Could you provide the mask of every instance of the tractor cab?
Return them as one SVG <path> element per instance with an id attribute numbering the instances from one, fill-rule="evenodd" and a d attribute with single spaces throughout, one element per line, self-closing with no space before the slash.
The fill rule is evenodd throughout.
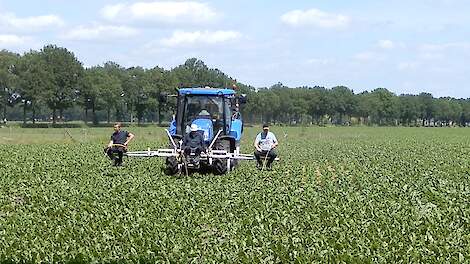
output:
<path id="1" fill-rule="evenodd" d="M 183 88 L 178 90 L 177 101 L 177 111 L 175 119 L 176 122 L 172 122 L 170 129 L 172 136 L 178 138 L 182 138 L 185 134 L 189 133 L 191 125 L 195 124 L 202 135 L 207 146 L 211 143 L 216 135 L 233 138 L 234 143 L 239 142 L 242 131 L 242 124 L 241 117 L 238 111 L 239 97 L 235 96 L 235 91 L 230 89 L 202 88 Z"/>

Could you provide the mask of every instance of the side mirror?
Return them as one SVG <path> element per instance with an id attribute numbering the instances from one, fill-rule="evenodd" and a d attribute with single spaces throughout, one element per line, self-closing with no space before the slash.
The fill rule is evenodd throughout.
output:
<path id="1" fill-rule="evenodd" d="M 247 102 L 247 95 L 245 94 L 241 94 L 238 98 L 239 103 L 242 104 L 246 104 Z"/>
<path id="2" fill-rule="evenodd" d="M 166 103 L 167 101 L 168 93 L 163 92 L 159 94 L 158 102 L 159 101 L 161 103 Z"/>

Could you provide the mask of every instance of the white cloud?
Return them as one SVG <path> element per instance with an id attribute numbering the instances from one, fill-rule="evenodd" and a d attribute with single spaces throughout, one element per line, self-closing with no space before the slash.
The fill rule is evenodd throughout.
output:
<path id="1" fill-rule="evenodd" d="M 351 18 L 347 16 L 339 14 L 333 14 L 321 11 L 317 9 L 310 9 L 308 10 L 296 10 L 290 11 L 286 13 L 281 16 L 281 21 L 286 24 L 293 26 L 311 26 L 326 29 L 344 29 L 348 27 L 351 23 Z"/>
<path id="2" fill-rule="evenodd" d="M 335 63 L 336 61 L 333 59 L 325 59 L 317 58 L 313 58 L 308 60 L 307 61 L 308 64 L 323 65 L 330 65 Z"/>
<path id="3" fill-rule="evenodd" d="M 11 47 L 20 46 L 24 44 L 28 41 L 29 38 L 11 34 L 2 34 L 4 35 L 0 35 L 0 49 L 8 47 Z"/>
<path id="4" fill-rule="evenodd" d="M 99 40 L 118 39 L 131 37 L 137 35 L 139 32 L 135 29 L 130 27 L 124 26 L 117 26 L 97 25 L 92 26 L 80 26 L 69 31 L 63 34 L 62 37 L 63 39 L 72 40 Z"/>
<path id="5" fill-rule="evenodd" d="M 426 60 L 438 60 L 446 58 L 444 57 L 446 56 L 440 53 L 426 52 L 425 52 L 421 54 L 420 53 L 419 58 Z"/>
<path id="6" fill-rule="evenodd" d="M 379 40 L 377 46 L 382 49 L 387 49 L 389 50 L 399 48 L 406 48 L 407 46 L 405 43 L 401 42 L 395 42 L 391 40 Z"/>
<path id="7" fill-rule="evenodd" d="M 216 44 L 234 40 L 241 38 L 241 33 L 234 31 L 197 31 L 191 32 L 179 31 L 175 31 L 170 38 L 166 38 L 161 40 L 161 44 L 165 46 L 171 47 L 176 46 L 184 46 L 198 44 Z"/>
<path id="8" fill-rule="evenodd" d="M 208 4 L 204 3 L 188 1 L 182 2 L 158 1 L 152 2 L 138 2 L 130 4 L 119 4 L 106 6 L 100 11 L 103 17 L 109 20 L 122 22 L 125 21 L 133 22 L 137 21 L 150 22 L 179 23 L 177 24 L 188 23 L 204 23 L 212 21 L 217 17 L 217 14 Z"/>
<path id="9" fill-rule="evenodd" d="M 383 61 L 386 59 L 384 55 L 380 53 L 369 51 L 365 51 L 367 52 L 362 52 L 355 55 L 352 57 L 355 59 L 362 62 L 379 61 Z"/>
<path id="10" fill-rule="evenodd" d="M 113 5 L 109 5 L 104 7 L 101 11 L 101 15 L 105 18 L 111 20 L 117 18 L 118 15 L 126 9 L 126 5 L 122 4 L 117 4 Z"/>
<path id="11" fill-rule="evenodd" d="M 28 17 L 20 18 L 15 15 L 10 13 L 0 14 L 0 28 L 9 31 L 19 31 L 28 32 L 44 30 L 51 28 L 56 28 L 61 27 L 65 24 L 63 20 L 59 17 L 55 15 L 34 16 Z"/>
<path id="12" fill-rule="evenodd" d="M 449 50 L 470 50 L 470 43 L 466 42 L 453 42 L 453 43 L 433 44 L 425 44 L 420 46 L 418 50 L 425 52 L 437 52 Z"/>
<path id="13" fill-rule="evenodd" d="M 379 47 L 385 49 L 391 49 L 395 48 L 395 43 L 393 41 L 389 40 L 380 40 L 378 44 Z"/>
<path id="14" fill-rule="evenodd" d="M 400 62 L 397 66 L 397 68 L 401 71 L 412 71 L 417 70 L 420 66 L 421 64 L 419 62 L 413 61 L 409 61 L 411 62 Z"/>
<path id="15" fill-rule="evenodd" d="M 453 61 L 458 60 L 464 58 L 468 58 L 470 55 L 470 42 L 451 42 L 453 43 L 431 44 L 424 44 L 417 47 L 418 53 L 419 58 L 426 60 L 442 60 Z"/>

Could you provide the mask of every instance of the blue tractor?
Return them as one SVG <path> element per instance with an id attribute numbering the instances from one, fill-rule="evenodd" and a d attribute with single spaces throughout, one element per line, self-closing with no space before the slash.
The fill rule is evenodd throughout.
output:
<path id="1" fill-rule="evenodd" d="M 176 115 L 169 128 L 166 132 L 170 141 L 168 149 L 149 150 L 145 151 L 128 152 L 126 155 L 132 157 L 166 157 L 166 172 L 169 174 L 175 174 L 195 170 L 208 169 L 218 174 L 223 174 L 234 168 L 240 160 L 254 160 L 253 155 L 240 154 L 240 142 L 243 131 L 243 124 L 239 108 L 240 105 L 246 103 L 246 95 L 236 95 L 235 90 L 224 88 L 179 88 L 176 96 L 177 100 Z M 182 150 L 183 137 L 190 132 L 191 127 L 197 127 L 198 132 L 202 135 L 204 142 L 204 152 L 197 154 L 191 153 L 189 156 L 184 154 Z M 159 100 L 165 102 L 166 94 Z"/>

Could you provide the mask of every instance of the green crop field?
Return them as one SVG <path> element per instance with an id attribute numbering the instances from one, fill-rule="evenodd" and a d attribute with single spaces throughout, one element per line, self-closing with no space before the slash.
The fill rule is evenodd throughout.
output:
<path id="1" fill-rule="evenodd" d="M 0 261 L 49 262 L 83 261 L 112 262 L 233 263 L 313 263 L 317 262 L 390 263 L 470 263 L 470 130 L 462 128 L 291 128 L 272 127 L 281 142 L 278 151 L 282 160 L 275 164 L 273 171 L 259 172 L 252 163 L 244 162 L 235 171 L 223 176 L 196 174 L 186 177 L 166 176 L 161 169 L 165 161 L 158 159 L 126 159 L 124 167 L 112 167 L 101 150 L 109 139 L 112 129 L 40 129 L 0 128 Z M 127 128 L 137 136 L 130 150 L 144 150 L 148 147 L 156 148 L 167 144 L 163 128 Z M 251 152 L 252 141 L 258 129 L 247 128 L 244 137 L 243 152 Z"/>

